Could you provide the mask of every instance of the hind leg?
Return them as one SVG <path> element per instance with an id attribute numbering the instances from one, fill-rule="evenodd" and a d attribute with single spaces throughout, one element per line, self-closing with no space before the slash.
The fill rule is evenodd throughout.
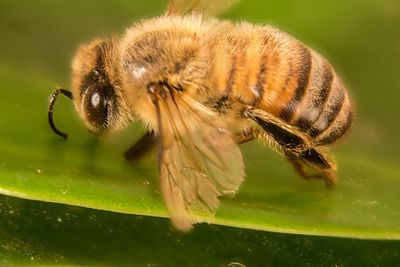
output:
<path id="1" fill-rule="evenodd" d="M 243 132 L 233 134 L 232 137 L 235 143 L 239 145 L 242 144 L 246 143 L 255 139 L 254 133 L 251 131 L 241 131 Z"/>
<path id="2" fill-rule="evenodd" d="M 294 154 L 290 151 L 284 150 L 284 153 L 286 157 L 292 164 L 297 173 L 304 179 L 324 179 L 327 186 L 331 186 L 335 184 L 337 179 L 336 176 L 336 165 L 334 161 L 330 159 L 325 155 L 321 152 L 314 148 L 309 149 L 302 154 Z M 316 173 L 311 174 L 305 170 L 308 167 L 312 168 Z"/>
<path id="3" fill-rule="evenodd" d="M 262 110 L 252 108 L 248 108 L 243 111 L 243 116 L 253 120 L 262 127 L 269 141 L 281 151 L 292 164 L 297 172 L 301 177 L 306 179 L 315 178 L 322 178 L 329 187 L 336 182 L 336 164 L 317 148 L 312 146 L 312 142 L 304 133 L 272 116 L 266 112 Z M 308 174 L 305 168 L 310 167 L 318 174 L 316 175 Z"/>

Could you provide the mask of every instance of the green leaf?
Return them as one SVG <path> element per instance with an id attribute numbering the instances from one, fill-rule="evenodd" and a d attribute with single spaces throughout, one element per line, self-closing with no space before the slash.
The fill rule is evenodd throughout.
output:
<path id="1" fill-rule="evenodd" d="M 188 234 L 181 234 L 171 229 L 169 220 L 144 216 L 134 216 L 48 203 L 24 200 L 0 196 L 0 265 L 5 266 L 12 264 L 19 265 L 39 265 L 104 266 L 222 266 L 231 267 L 256 266 L 398 266 L 398 256 L 400 252 L 399 242 L 319 237 L 274 233 L 211 225 L 198 225 Z"/>
<path id="2" fill-rule="evenodd" d="M 71 136 L 67 141 L 61 140 L 51 132 L 47 124 L 47 97 L 57 85 L 67 86 L 69 61 L 79 43 L 105 33 L 119 32 L 136 18 L 161 12 L 162 2 L 144 6 L 121 0 L 110 3 L 96 4 L 62 1 L 57 4 L 41 0 L 39 4 L 8 1 L 0 3 L 0 32 L 3 40 L 0 45 L 0 193 L 21 198 L 66 204 L 131 214 L 163 217 L 167 215 L 159 194 L 155 154 L 136 162 L 126 162 L 121 154 L 144 133 L 138 124 L 123 132 L 99 141 L 89 135 L 66 99 L 59 99 L 55 113 L 56 123 Z M 399 80 L 394 79 L 398 73 L 398 65 L 391 53 L 399 56 L 397 30 L 400 24 L 397 16 L 392 14 L 390 8 L 377 8 L 367 1 L 363 12 L 355 14 L 349 11 L 358 7 L 356 3 L 346 4 L 346 10 L 329 33 L 322 25 L 329 26 L 332 22 L 321 15 L 321 25 L 310 27 L 307 20 L 285 20 L 284 6 L 274 7 L 281 13 L 273 14 L 244 13 L 252 3 L 236 7 L 231 14 L 232 18 L 245 16 L 257 21 L 268 18 L 286 21 L 284 27 L 296 31 L 311 43 L 319 43 L 345 75 L 352 85 L 358 109 L 357 123 L 350 137 L 334 151 L 339 165 L 339 184 L 330 191 L 321 181 L 302 181 L 282 158 L 260 144 L 254 143 L 243 146 L 247 175 L 246 180 L 237 196 L 232 199 L 223 198 L 220 210 L 212 223 L 249 229 L 301 234 L 376 239 L 400 239 L 400 169 L 398 159 L 400 127 L 396 124 L 398 111 L 395 109 L 400 92 L 391 89 L 400 86 Z M 330 11 L 325 8 L 304 3 L 305 17 Z M 374 62 L 374 67 L 367 68 L 368 59 Z M 371 39 L 371 30 L 379 37 Z M 373 27 L 363 27 L 373 21 Z M 297 14 L 295 7 L 290 14 Z M 383 47 L 376 53 L 376 47 Z"/>

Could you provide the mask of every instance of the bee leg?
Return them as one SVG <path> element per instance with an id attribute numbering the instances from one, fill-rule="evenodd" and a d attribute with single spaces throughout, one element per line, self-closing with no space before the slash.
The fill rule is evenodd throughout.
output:
<path id="1" fill-rule="evenodd" d="M 148 132 L 143 136 L 127 150 L 124 154 L 125 159 L 130 161 L 134 161 L 142 157 L 154 148 L 155 148 L 158 142 L 157 139 L 152 132 Z"/>
<path id="2" fill-rule="evenodd" d="M 242 131 L 242 132 L 234 134 L 233 137 L 234 142 L 239 145 L 242 144 L 246 143 L 250 141 L 254 140 L 255 137 L 253 132 L 249 131 Z"/>
<path id="3" fill-rule="evenodd" d="M 336 182 L 336 177 L 335 173 L 336 167 L 335 163 L 315 147 L 312 147 L 312 142 L 307 137 L 307 136 L 295 128 L 286 124 L 278 119 L 272 116 L 265 111 L 249 107 L 242 110 L 242 115 L 247 118 L 251 119 L 261 126 L 268 136 L 274 142 L 293 165 L 298 174 L 303 178 L 307 179 L 314 178 L 322 178 L 329 187 Z M 317 175 L 310 175 L 305 172 L 304 167 L 309 166 L 319 173 Z"/>
<path id="4" fill-rule="evenodd" d="M 327 186 L 331 186 L 335 184 L 337 179 L 335 174 L 336 168 L 335 162 L 319 151 L 315 148 L 311 148 L 306 150 L 299 154 L 298 152 L 293 153 L 293 151 L 283 149 L 284 153 L 286 157 L 292 164 L 297 173 L 304 179 L 324 179 Z M 316 174 L 308 174 L 304 169 L 304 167 L 309 166 L 318 172 Z"/>

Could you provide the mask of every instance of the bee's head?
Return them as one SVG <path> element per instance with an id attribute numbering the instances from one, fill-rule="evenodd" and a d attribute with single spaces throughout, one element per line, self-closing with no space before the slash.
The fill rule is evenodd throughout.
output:
<path id="1" fill-rule="evenodd" d="M 118 76 L 117 63 L 118 56 L 114 47 L 114 41 L 110 39 L 102 40 L 98 39 L 81 46 L 78 50 L 72 62 L 72 91 L 70 94 L 68 91 L 59 89 L 54 92 L 51 99 L 49 109 L 49 122 L 54 131 L 61 136 L 66 137 L 66 135 L 58 130 L 54 125 L 52 118 L 53 105 L 57 95 L 61 93 L 73 99 L 75 108 L 83 120 L 88 129 L 94 134 L 98 135 L 112 129 L 123 127 L 130 120 L 130 116 L 122 97 L 122 93 L 120 89 L 120 80 Z"/>

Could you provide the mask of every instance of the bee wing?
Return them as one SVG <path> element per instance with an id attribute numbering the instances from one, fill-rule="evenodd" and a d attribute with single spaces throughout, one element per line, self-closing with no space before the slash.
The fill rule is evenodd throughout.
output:
<path id="1" fill-rule="evenodd" d="M 211 15 L 215 15 L 223 12 L 230 8 L 234 3 L 238 2 L 238 0 L 170 0 L 169 4 L 166 11 L 167 15 L 176 14 L 184 14 L 194 10 L 202 12 Z"/>
<path id="2" fill-rule="evenodd" d="M 173 223 L 176 228 L 183 231 L 190 229 L 193 223 L 201 221 L 201 218 L 214 215 L 219 205 L 218 197 L 222 195 L 233 195 L 238 189 L 244 178 L 244 166 L 241 151 L 231 137 L 230 132 L 225 129 L 223 121 L 207 108 L 191 98 L 171 93 L 167 98 L 155 101 L 157 112 L 159 128 L 160 150 L 159 157 L 161 186 L 162 194 Z"/>

